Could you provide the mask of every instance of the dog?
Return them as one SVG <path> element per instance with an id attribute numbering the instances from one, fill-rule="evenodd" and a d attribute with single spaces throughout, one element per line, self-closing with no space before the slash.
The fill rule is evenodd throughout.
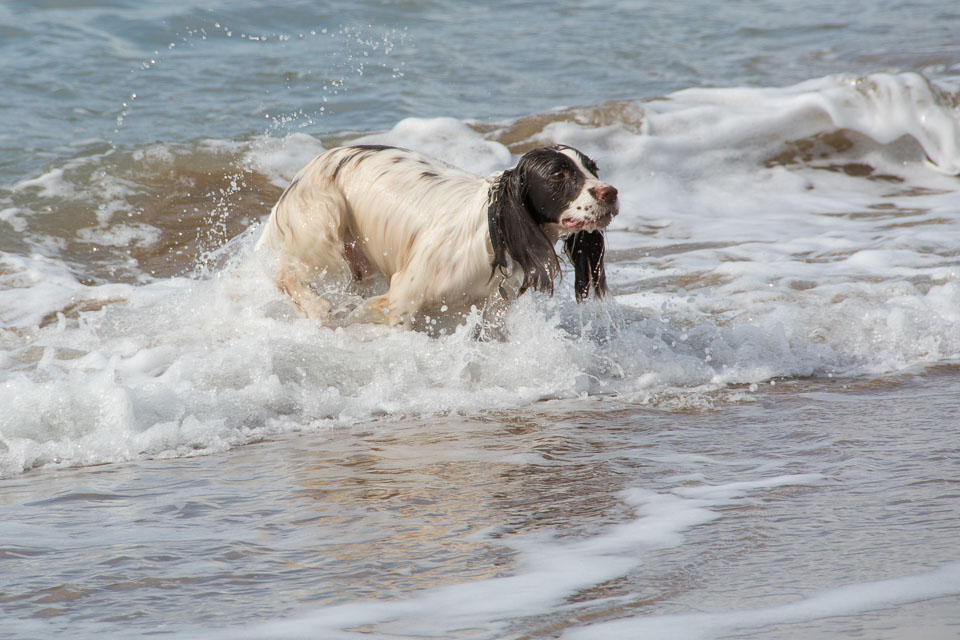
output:
<path id="1" fill-rule="evenodd" d="M 316 157 L 295 176 L 272 209 L 256 248 L 271 248 L 279 258 L 275 281 L 307 316 L 323 323 L 330 320 L 333 305 L 314 290 L 310 283 L 331 277 L 360 283 L 379 272 L 389 282 L 386 293 L 368 298 L 355 313 L 357 320 L 410 328 L 420 315 L 468 311 L 472 306 L 483 307 L 493 300 L 510 300 L 530 289 L 551 294 L 561 268 L 555 245 L 560 238 L 575 270 L 575 298 L 581 303 L 592 290 L 597 298 L 607 293 L 604 230 L 619 212 L 618 189 L 600 180 L 596 163 L 578 150 L 564 145 L 536 149 L 523 155 L 515 167 L 483 178 L 406 149 L 377 145 L 354 145 L 332 149 Z"/>

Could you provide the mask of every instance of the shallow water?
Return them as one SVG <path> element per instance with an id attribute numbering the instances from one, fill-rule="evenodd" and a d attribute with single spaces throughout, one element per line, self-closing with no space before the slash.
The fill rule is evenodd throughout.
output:
<path id="1" fill-rule="evenodd" d="M 15 582 L 4 589 L 8 637 L 84 636 L 121 627 L 127 635 L 158 631 L 195 636 L 199 624 L 212 636 L 265 638 L 336 637 L 362 630 L 377 637 L 766 637 L 948 638 L 960 629 L 960 571 L 953 534 L 959 514 L 956 446 L 942 427 L 955 421 L 957 373 L 952 369 L 877 384 L 790 382 L 713 411 L 682 412 L 638 406 L 610 397 L 547 402 L 476 417 L 385 420 L 348 429 L 282 436 L 213 456 L 89 467 L 52 474 L 28 474 L 6 482 L 3 493 L 2 558 Z"/>
<path id="2" fill-rule="evenodd" d="M 960 361 L 960 55 L 958 10 L 943 2 L 710 7 L 704 3 L 507 3 L 465 8 L 449 3 L 215 3 L 180 6 L 119 2 L 10 2 L 0 6 L 0 71 L 8 85 L 0 120 L 0 638 L 138 637 L 159 632 L 179 637 L 750 638 L 953 638 L 960 627 L 960 554 L 957 550 L 957 365 Z M 576 305 L 568 272 L 553 298 L 525 294 L 509 313 L 501 340 L 476 340 L 483 327 L 476 316 L 435 336 L 357 325 L 323 328 L 295 314 L 252 249 L 262 220 L 293 173 L 323 148 L 350 141 L 408 146 L 482 175 L 511 166 L 526 149 L 562 141 L 598 160 L 602 176 L 621 190 L 621 214 L 607 232 L 609 299 Z M 333 291 L 344 310 L 359 302 L 353 292 Z"/>

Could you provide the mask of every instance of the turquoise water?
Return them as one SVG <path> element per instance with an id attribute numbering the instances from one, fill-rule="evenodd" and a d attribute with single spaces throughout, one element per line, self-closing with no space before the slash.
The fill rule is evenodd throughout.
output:
<path id="1" fill-rule="evenodd" d="M 259 638 L 954 638 L 960 625 L 957 391 L 960 378 L 960 11 L 949 2 L 606 3 L 302 2 L 138 3 L 116 2 L 5 2 L 0 7 L 0 453 L 0 638 L 96 637 Z M 442 337 L 361 326 L 321 327 L 293 313 L 252 251 L 261 222 L 291 176 L 317 152 L 344 141 L 408 146 L 484 176 L 511 165 L 525 149 L 561 141 L 587 152 L 621 193 L 622 211 L 607 233 L 609 300 L 575 305 L 569 272 L 553 297 L 526 295 L 509 311 L 504 341 L 474 340 L 477 319 Z"/>

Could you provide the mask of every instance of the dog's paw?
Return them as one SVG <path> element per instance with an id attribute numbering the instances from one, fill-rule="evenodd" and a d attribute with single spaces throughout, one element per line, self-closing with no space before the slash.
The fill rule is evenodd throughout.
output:
<path id="1" fill-rule="evenodd" d="M 323 298 L 316 297 L 306 300 L 300 300 L 296 302 L 301 311 L 310 319 L 322 324 L 326 324 L 331 317 L 333 306 L 330 302 Z"/>

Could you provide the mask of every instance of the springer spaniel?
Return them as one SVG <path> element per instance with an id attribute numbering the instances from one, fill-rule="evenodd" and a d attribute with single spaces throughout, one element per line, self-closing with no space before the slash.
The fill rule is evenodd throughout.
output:
<path id="1" fill-rule="evenodd" d="M 369 298 L 354 314 L 356 320 L 411 327 L 420 313 L 456 312 L 519 295 L 530 289 L 551 293 L 561 266 L 553 245 L 561 238 L 575 270 L 575 294 L 578 302 L 587 297 L 591 287 L 598 298 L 606 292 L 603 230 L 618 212 L 618 190 L 597 178 L 597 164 L 576 149 L 561 145 L 533 150 L 522 156 L 516 167 L 482 178 L 405 149 L 375 145 L 357 145 L 331 149 L 313 160 L 297 174 L 274 206 L 257 245 L 277 251 L 280 260 L 275 280 L 308 317 L 329 321 L 333 306 L 310 286 L 319 277 L 361 281 L 379 271 L 389 282 L 387 293 Z"/>

